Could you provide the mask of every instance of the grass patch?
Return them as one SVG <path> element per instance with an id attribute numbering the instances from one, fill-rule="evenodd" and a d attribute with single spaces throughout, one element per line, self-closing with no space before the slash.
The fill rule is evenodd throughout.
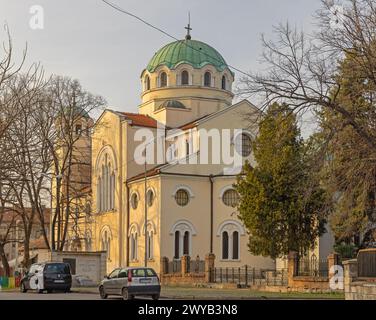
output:
<path id="1" fill-rule="evenodd" d="M 302 293 L 298 292 L 284 293 L 280 293 L 256 291 L 248 289 L 221 289 L 199 288 L 177 287 L 162 287 L 162 295 L 169 298 L 204 299 L 301 299 L 305 300 L 312 299 L 320 299 L 324 300 L 333 299 L 340 300 L 344 299 L 344 293 Z"/>

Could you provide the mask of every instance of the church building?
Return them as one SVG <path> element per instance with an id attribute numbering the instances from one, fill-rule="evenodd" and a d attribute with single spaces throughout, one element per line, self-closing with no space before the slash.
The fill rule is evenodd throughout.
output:
<path id="1" fill-rule="evenodd" d="M 239 197 L 233 186 L 246 159 L 255 166 L 251 148 L 252 140 L 257 134 L 260 110 L 246 100 L 233 103 L 233 91 L 234 75 L 219 52 L 205 43 L 192 39 L 188 27 L 188 33 L 185 39 L 167 44 L 156 53 L 141 74 L 142 91 L 138 114 L 106 109 L 98 119 L 91 138 L 91 180 L 92 206 L 91 223 L 86 228 L 85 236 L 90 250 L 107 252 L 107 271 L 122 266 L 149 266 L 160 272 L 161 258 L 166 257 L 171 261 L 180 259 L 184 255 L 203 260 L 208 253 L 214 254 L 216 267 L 238 267 L 249 265 L 255 268 L 276 268 L 273 259 L 252 255 L 247 249 L 248 233 L 238 217 L 236 207 Z M 146 161 L 148 151 L 152 154 L 153 161 Z M 145 153 L 139 150 L 141 145 L 145 146 Z"/>

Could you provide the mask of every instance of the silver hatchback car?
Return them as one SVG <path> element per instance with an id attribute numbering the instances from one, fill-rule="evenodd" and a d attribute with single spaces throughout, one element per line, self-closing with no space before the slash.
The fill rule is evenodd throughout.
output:
<path id="1" fill-rule="evenodd" d="M 101 299 L 105 299 L 110 295 L 122 296 L 124 300 L 130 300 L 137 296 L 151 296 L 153 300 L 158 300 L 160 296 L 160 292 L 161 288 L 158 276 L 154 270 L 150 268 L 136 267 L 129 267 L 127 268 L 118 268 L 112 271 L 101 283 L 99 287 L 99 291 Z"/>

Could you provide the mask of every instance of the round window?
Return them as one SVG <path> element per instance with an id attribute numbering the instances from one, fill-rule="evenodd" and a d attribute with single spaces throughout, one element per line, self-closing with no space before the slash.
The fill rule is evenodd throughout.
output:
<path id="1" fill-rule="evenodd" d="M 239 201 L 239 196 L 236 190 L 232 189 L 228 189 L 230 190 L 225 191 L 222 199 L 224 204 L 227 206 L 235 208 L 238 205 Z"/>
<path id="2" fill-rule="evenodd" d="M 176 193 L 175 195 L 175 199 L 178 205 L 181 206 L 186 206 L 188 204 L 189 200 L 189 195 L 187 191 L 183 189 L 179 189 Z"/>
<path id="3" fill-rule="evenodd" d="M 235 148 L 238 154 L 242 156 L 243 157 L 249 157 L 252 151 L 252 142 L 250 136 L 247 134 L 242 133 L 242 134 L 237 136 L 235 140 Z"/>
<path id="4" fill-rule="evenodd" d="M 138 205 L 138 195 L 135 193 L 134 193 L 131 198 L 131 204 L 133 209 L 137 209 Z"/>

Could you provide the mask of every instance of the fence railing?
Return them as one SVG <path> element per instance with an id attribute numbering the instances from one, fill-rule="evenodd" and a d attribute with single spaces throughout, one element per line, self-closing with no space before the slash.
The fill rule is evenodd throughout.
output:
<path id="1" fill-rule="evenodd" d="M 315 254 L 310 257 L 307 257 L 299 258 L 297 262 L 297 276 L 301 276 L 322 277 L 328 277 L 329 272 L 328 271 L 328 260 L 326 259 L 318 259 Z"/>
<path id="2" fill-rule="evenodd" d="M 179 260 L 173 260 L 169 262 L 168 263 L 166 272 L 169 274 L 178 273 L 182 272 L 181 271 L 181 261 Z"/>
<path id="3" fill-rule="evenodd" d="M 205 261 L 201 260 L 191 260 L 187 265 L 187 273 L 201 273 L 205 272 Z"/>
<path id="4" fill-rule="evenodd" d="M 243 267 L 239 268 L 224 267 L 214 268 L 210 271 L 214 283 L 229 283 L 236 284 L 240 286 L 262 285 L 275 286 L 287 286 L 288 282 L 288 276 L 287 269 L 281 269 L 277 270 L 269 269 L 258 269 L 247 266 Z"/>
<path id="5" fill-rule="evenodd" d="M 187 263 L 185 265 L 186 270 L 184 270 L 185 272 L 183 273 L 204 273 L 205 271 L 205 261 L 201 260 L 195 260 L 187 259 Z M 168 262 L 168 263 L 166 267 L 166 273 L 168 274 L 181 273 L 182 271 L 182 261 L 180 260 L 175 259 L 173 260 Z"/>

